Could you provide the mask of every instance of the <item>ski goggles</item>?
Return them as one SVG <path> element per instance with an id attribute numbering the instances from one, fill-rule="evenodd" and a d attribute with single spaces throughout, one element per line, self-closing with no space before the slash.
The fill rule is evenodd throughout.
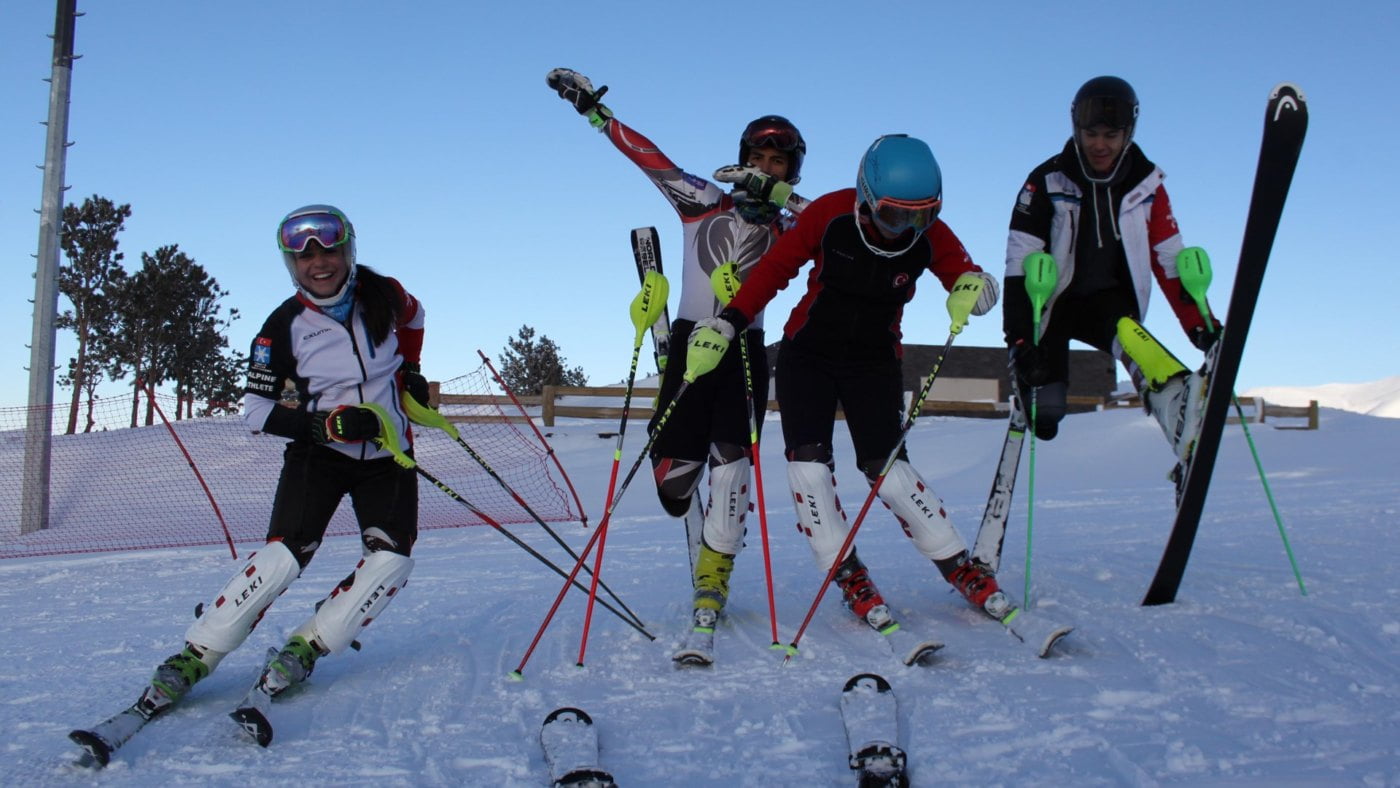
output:
<path id="1" fill-rule="evenodd" d="M 749 147 L 756 148 L 772 147 L 782 151 L 791 151 L 799 148 L 802 144 L 801 136 L 790 126 L 760 126 L 746 130 L 744 141 Z"/>
<path id="2" fill-rule="evenodd" d="M 941 198 L 930 198 L 919 200 L 904 200 L 886 197 L 875 201 L 871 209 L 871 217 L 880 227 L 892 236 L 896 236 L 911 228 L 918 234 L 927 230 L 937 218 L 941 209 Z"/>
<path id="3" fill-rule="evenodd" d="M 1073 117 L 1075 128 L 1086 129 L 1102 124 L 1114 129 L 1128 129 L 1134 124 L 1137 114 L 1137 107 L 1134 103 L 1111 97 L 1090 97 L 1079 102 L 1074 106 Z"/>
<path id="4" fill-rule="evenodd" d="M 331 249 L 346 243 L 349 239 L 348 223 L 340 216 L 334 213 L 320 212 L 291 217 L 283 221 L 278 232 L 278 242 L 282 251 L 292 253 L 302 253 L 313 238 L 325 249 Z"/>

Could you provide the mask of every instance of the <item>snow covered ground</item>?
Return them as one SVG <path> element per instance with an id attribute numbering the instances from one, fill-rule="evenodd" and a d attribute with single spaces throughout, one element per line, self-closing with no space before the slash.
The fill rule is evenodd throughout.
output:
<path id="1" fill-rule="evenodd" d="M 418 544 L 416 572 L 404 593 L 362 637 L 364 650 L 323 659 L 307 687 L 277 703 L 277 738 L 266 751 L 246 741 L 225 715 L 259 670 L 261 659 L 351 567 L 359 551 L 355 539 L 333 539 L 247 641 L 177 709 L 148 726 L 96 778 L 69 765 L 77 753 L 64 734 L 115 712 L 135 698 L 156 663 L 174 651 L 197 603 L 208 600 L 235 567 L 222 547 L 0 561 L 0 725 L 8 732 L 0 760 L 2 785 L 544 785 L 548 777 L 538 746 L 538 723 L 560 704 L 583 707 L 597 720 L 603 764 L 625 785 L 850 785 L 837 692 L 854 672 L 879 671 L 894 685 L 913 784 L 1040 785 L 1400 785 L 1400 489 L 1395 460 L 1400 421 L 1326 408 L 1319 431 L 1253 429 L 1307 589 L 1300 593 L 1239 427 L 1229 427 L 1196 547 L 1176 605 L 1138 607 L 1171 523 L 1170 457 L 1155 423 L 1132 409 L 1071 416 L 1056 441 L 1037 444 L 1033 592 L 1035 609 L 1078 626 L 1051 658 L 1041 660 L 955 596 L 882 508 L 874 508 L 857 541 L 874 578 L 905 625 L 948 644 L 930 667 L 904 667 L 828 593 L 790 666 L 772 649 L 756 516 L 749 517 L 749 548 L 740 556 L 713 668 L 677 670 L 668 658 L 686 627 L 690 587 L 680 524 L 662 514 L 643 470 L 616 511 L 606 544 L 605 578 L 657 635 L 653 643 L 601 610 L 596 611 L 584 669 L 577 667 L 583 596 L 573 593 L 524 669 L 524 681 L 509 681 L 559 587 L 558 577 L 486 527 L 428 532 Z M 1004 430 L 1002 421 L 925 418 L 911 433 L 911 455 L 969 541 L 979 518 Z M 790 640 L 821 581 L 786 497 L 778 424 L 774 416 L 763 456 L 780 638 Z M 555 427 L 552 441 L 597 523 L 615 444 L 596 421 Z M 1000 577 L 1019 597 L 1026 571 L 1025 461 Z M 844 433 L 838 433 L 838 477 L 847 510 L 856 512 L 865 492 Z M 557 560 L 563 552 L 535 525 L 512 529 Z M 633 424 L 624 450 L 623 471 L 641 448 L 644 430 Z M 577 547 L 590 535 L 574 524 L 560 530 Z"/>

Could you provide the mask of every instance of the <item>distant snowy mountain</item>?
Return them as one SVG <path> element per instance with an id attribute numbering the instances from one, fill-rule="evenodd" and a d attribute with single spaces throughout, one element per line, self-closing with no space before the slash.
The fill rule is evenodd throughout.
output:
<path id="1" fill-rule="evenodd" d="M 1263 397 L 1266 401 L 1289 407 L 1304 406 L 1314 399 L 1323 407 L 1388 418 L 1400 418 L 1400 376 L 1393 376 L 1372 382 L 1348 384 L 1344 383 L 1327 384 L 1311 387 L 1292 387 L 1274 386 L 1258 387 L 1240 392 L 1241 396 L 1252 396 Z"/>

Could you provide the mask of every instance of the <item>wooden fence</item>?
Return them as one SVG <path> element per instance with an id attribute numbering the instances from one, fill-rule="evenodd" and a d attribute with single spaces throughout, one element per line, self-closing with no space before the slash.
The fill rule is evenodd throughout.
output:
<path id="1" fill-rule="evenodd" d="M 540 408 L 540 419 L 544 426 L 554 427 L 558 418 L 576 418 L 618 420 L 622 414 L 621 406 L 586 404 L 561 404 L 563 398 L 607 398 L 621 400 L 626 394 L 625 387 L 579 387 L 545 386 L 542 394 L 517 397 L 522 406 Z M 1306 406 L 1291 407 L 1269 403 L 1259 397 L 1245 397 L 1238 400 L 1248 422 L 1270 423 L 1277 429 L 1317 430 L 1319 425 L 1319 406 L 1315 399 Z M 491 414 L 449 413 L 449 419 L 459 422 L 524 421 L 508 397 L 496 395 L 441 395 L 436 382 L 430 386 L 432 404 L 466 406 L 479 405 L 502 409 L 507 415 Z M 1008 407 L 1006 403 L 926 400 L 920 414 L 979 418 L 1004 418 Z M 1071 396 L 1067 397 L 1070 412 L 1088 412 L 1093 410 L 1141 406 L 1140 398 L 1134 395 L 1106 400 L 1090 396 Z M 648 420 L 655 414 L 652 405 L 659 391 L 652 387 L 634 387 L 630 418 Z M 766 407 L 771 413 L 779 410 L 776 400 L 768 400 Z M 1279 419 L 1302 419 L 1304 423 L 1278 424 Z M 1231 414 L 1229 423 L 1239 423 L 1239 417 Z"/>

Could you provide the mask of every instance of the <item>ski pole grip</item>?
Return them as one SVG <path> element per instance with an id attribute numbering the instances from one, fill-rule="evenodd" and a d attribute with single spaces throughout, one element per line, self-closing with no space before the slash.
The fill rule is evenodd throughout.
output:
<path id="1" fill-rule="evenodd" d="M 1210 258 L 1202 247 L 1186 247 L 1179 252 L 1176 258 L 1176 265 L 1181 285 L 1195 302 L 1205 322 L 1205 328 L 1208 333 L 1214 333 L 1215 328 L 1210 309 L 1206 299 L 1206 293 L 1212 281 L 1213 273 Z"/>
<path id="2" fill-rule="evenodd" d="M 735 261 L 729 261 L 717 267 L 711 275 L 710 279 L 713 290 L 722 307 L 728 305 L 739 289 L 738 267 Z"/>
<path id="3" fill-rule="evenodd" d="M 1035 252 L 1025 257 L 1023 261 L 1026 291 L 1031 301 L 1033 314 L 1034 336 L 1034 344 L 1038 344 L 1040 337 L 1040 324 L 1044 306 L 1054 292 L 1058 277 L 1058 267 L 1053 256 L 1045 252 Z"/>

